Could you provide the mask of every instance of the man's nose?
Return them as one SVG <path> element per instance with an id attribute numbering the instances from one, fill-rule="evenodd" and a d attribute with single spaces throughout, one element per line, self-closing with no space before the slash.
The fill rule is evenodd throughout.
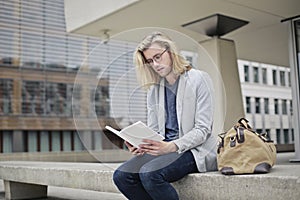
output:
<path id="1" fill-rule="evenodd" d="M 155 67 L 159 66 L 159 62 L 158 62 L 154 60 L 153 61 L 153 66 Z"/>

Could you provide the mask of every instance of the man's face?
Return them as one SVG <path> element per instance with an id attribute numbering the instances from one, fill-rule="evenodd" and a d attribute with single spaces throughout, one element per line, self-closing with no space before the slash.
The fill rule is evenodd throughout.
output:
<path id="1" fill-rule="evenodd" d="M 153 43 L 147 50 L 143 51 L 144 56 L 146 61 L 159 76 L 164 77 L 168 76 L 172 71 L 172 62 L 168 49 L 165 48 L 160 46 L 159 44 Z"/>

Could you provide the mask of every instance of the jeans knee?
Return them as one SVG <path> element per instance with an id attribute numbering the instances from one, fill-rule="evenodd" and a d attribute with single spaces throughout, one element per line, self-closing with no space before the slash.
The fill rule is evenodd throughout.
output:
<path id="1" fill-rule="evenodd" d="M 162 175 L 160 175 L 159 171 L 150 171 L 147 169 L 142 169 L 139 175 L 141 181 L 144 187 L 148 190 L 150 190 L 162 181 L 163 178 Z"/>
<path id="2" fill-rule="evenodd" d="M 151 189 L 153 185 L 153 181 L 152 183 L 151 179 L 152 178 L 149 172 L 145 172 L 147 173 L 140 173 L 139 176 L 142 184 L 146 190 L 151 190 Z"/>
<path id="3" fill-rule="evenodd" d="M 150 181 L 151 177 L 152 177 L 151 172 L 141 172 L 139 175 L 139 176 L 141 180 L 141 182 L 144 182 L 142 183 L 149 181 Z"/>
<path id="4" fill-rule="evenodd" d="M 136 183 L 138 175 L 136 173 L 132 173 L 126 172 L 119 170 L 115 170 L 115 172 L 113 174 L 113 180 L 114 182 L 117 186 L 122 185 L 122 186 L 127 185 L 131 185 Z"/>
<path id="5" fill-rule="evenodd" d="M 128 174 L 128 173 L 123 172 L 119 170 L 115 170 L 113 174 L 113 179 L 114 183 L 118 186 L 123 184 L 125 181 L 126 183 L 126 181 Z"/>
<path id="6" fill-rule="evenodd" d="M 113 174 L 113 180 L 116 185 L 118 184 L 121 178 L 121 174 L 120 171 L 116 170 L 115 170 Z"/>

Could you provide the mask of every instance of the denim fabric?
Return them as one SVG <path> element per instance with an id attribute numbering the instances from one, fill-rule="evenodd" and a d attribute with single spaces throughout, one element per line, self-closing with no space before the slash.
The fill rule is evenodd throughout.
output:
<path id="1" fill-rule="evenodd" d="M 163 155 L 159 156 L 152 156 L 147 154 L 140 156 L 134 157 L 120 166 L 114 173 L 113 178 L 114 182 L 118 188 L 128 199 L 133 200 L 162 200 L 160 199 L 169 200 L 178 200 L 179 198 L 177 193 L 173 186 L 169 183 L 182 179 L 186 174 L 198 172 L 196 163 L 192 154 L 189 150 L 183 154 L 173 153 Z"/>

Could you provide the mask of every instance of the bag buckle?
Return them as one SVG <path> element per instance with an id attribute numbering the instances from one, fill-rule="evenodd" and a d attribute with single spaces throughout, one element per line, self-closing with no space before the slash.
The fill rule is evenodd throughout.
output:
<path id="1" fill-rule="evenodd" d="M 230 136 L 230 147 L 235 147 L 236 145 L 236 136 L 232 136 L 231 138 Z"/>

